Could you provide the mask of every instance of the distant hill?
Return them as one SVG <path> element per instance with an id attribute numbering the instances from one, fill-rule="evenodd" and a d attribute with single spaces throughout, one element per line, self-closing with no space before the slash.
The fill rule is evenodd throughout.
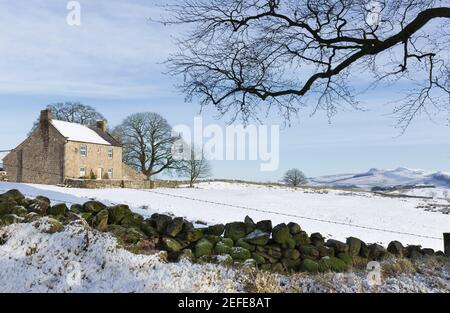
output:
<path id="1" fill-rule="evenodd" d="M 333 175 L 311 178 L 309 180 L 309 185 L 320 186 L 333 186 L 347 188 L 357 188 L 370 189 L 376 187 L 383 187 L 406 186 L 417 185 L 415 186 L 432 185 L 438 187 L 450 187 L 450 173 L 440 172 L 431 172 L 418 169 L 411 169 L 402 167 L 400 168 L 387 170 L 374 168 L 370 169 L 368 172 L 356 174 L 343 174 Z"/>

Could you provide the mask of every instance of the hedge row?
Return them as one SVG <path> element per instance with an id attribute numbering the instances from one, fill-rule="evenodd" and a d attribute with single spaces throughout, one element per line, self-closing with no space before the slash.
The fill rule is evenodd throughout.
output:
<path id="1" fill-rule="evenodd" d="M 351 237 L 344 243 L 333 239 L 327 240 L 319 233 L 308 234 L 296 223 L 280 224 L 273 227 L 271 220 L 255 222 L 248 216 L 243 222 L 235 222 L 224 225 L 220 224 L 198 229 L 190 222 L 182 218 L 157 213 L 146 219 L 140 215 L 131 211 L 127 205 L 107 206 L 97 201 L 89 201 L 82 205 L 74 204 L 69 208 L 64 204 L 52 205 L 48 198 L 39 196 L 34 199 L 25 198 L 18 190 L 12 190 L 0 195 L 0 226 L 23 222 L 29 222 L 37 220 L 44 216 L 52 216 L 53 226 L 49 232 L 61 231 L 64 225 L 77 220 L 83 220 L 90 226 L 100 231 L 112 233 L 122 245 L 141 253 L 158 250 L 168 251 L 168 260 L 177 261 L 184 257 L 194 261 L 213 261 L 228 265 L 241 264 L 256 266 L 261 269 L 279 272 L 308 272 L 313 273 L 333 271 L 342 272 L 349 271 L 356 262 L 375 260 L 381 260 L 389 255 L 400 257 L 416 258 L 426 255 L 444 255 L 439 251 L 435 253 L 432 249 L 423 249 L 419 246 L 404 246 L 398 241 L 391 242 L 387 249 L 377 244 L 367 244 L 357 238 Z"/>

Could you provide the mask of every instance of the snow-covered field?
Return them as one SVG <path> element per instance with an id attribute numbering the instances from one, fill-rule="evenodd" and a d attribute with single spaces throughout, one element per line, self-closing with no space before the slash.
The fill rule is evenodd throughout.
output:
<path id="1" fill-rule="evenodd" d="M 166 263 L 157 255 L 136 255 L 117 247 L 116 241 L 108 234 L 87 230 L 79 225 L 68 225 L 63 232 L 50 235 L 46 232 L 48 225 L 44 219 L 35 224 L 16 224 L 0 229 L 0 237 L 2 241 L 0 248 L 0 292 L 189 292 L 351 292 L 450 292 L 450 274 L 444 260 L 422 265 L 417 272 L 410 264 L 405 266 L 383 264 L 383 269 L 392 269 L 383 275 L 379 285 L 370 284 L 370 273 L 364 271 L 342 274 L 327 274 L 311 276 L 304 274 L 285 276 L 248 269 L 231 268 L 210 264 L 193 264 L 187 261 L 176 263 Z"/>
<path id="2" fill-rule="evenodd" d="M 57 202 L 81 203 L 91 198 L 110 203 L 125 203 L 138 213 L 148 216 L 154 213 L 169 213 L 187 218 L 192 221 L 203 221 L 207 223 L 224 223 L 242 220 L 247 214 L 256 221 L 265 219 L 269 219 L 276 223 L 289 222 L 293 221 L 299 223 L 306 232 L 321 232 L 324 236 L 344 240 L 350 236 L 358 237 L 369 243 L 379 243 L 385 246 L 392 240 L 398 240 L 405 244 L 417 244 L 438 250 L 443 250 L 442 233 L 450 231 L 450 216 L 437 212 L 430 212 L 420 208 L 427 200 L 411 198 L 392 198 L 379 196 L 366 192 L 355 192 L 326 189 L 297 189 L 217 182 L 211 183 L 202 183 L 196 188 L 162 189 L 150 190 L 110 189 L 99 190 L 79 189 L 43 185 L 21 184 L 0 182 L 0 192 L 16 188 L 29 196 L 44 195 Z"/>

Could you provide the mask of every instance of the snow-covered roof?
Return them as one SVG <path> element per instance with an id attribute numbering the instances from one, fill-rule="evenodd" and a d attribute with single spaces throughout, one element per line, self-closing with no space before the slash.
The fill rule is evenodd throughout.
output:
<path id="1" fill-rule="evenodd" d="M 95 131 L 84 125 L 57 120 L 52 120 L 52 125 L 65 137 L 70 141 L 74 141 L 81 142 L 98 144 L 107 145 L 112 145 L 98 134 Z"/>

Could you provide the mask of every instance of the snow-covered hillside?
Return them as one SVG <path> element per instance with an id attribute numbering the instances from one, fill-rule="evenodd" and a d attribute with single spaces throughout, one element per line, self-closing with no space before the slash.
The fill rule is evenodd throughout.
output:
<path id="1" fill-rule="evenodd" d="M 440 172 L 431 172 L 417 169 L 399 168 L 391 170 L 385 170 L 373 168 L 367 172 L 358 174 L 344 174 L 325 176 L 313 178 L 309 180 L 310 185 L 321 186 L 334 186 L 350 188 L 358 188 L 369 189 L 373 187 L 389 187 L 401 185 L 432 185 L 438 187 L 450 187 L 450 173 Z"/>
<path id="2" fill-rule="evenodd" d="M 443 250 L 442 233 L 450 231 L 450 216 L 437 212 L 430 212 L 421 208 L 427 199 L 383 197 L 366 192 L 355 192 L 325 189 L 298 189 L 217 182 L 200 184 L 197 188 L 162 189 L 150 190 L 111 189 L 98 190 L 67 188 L 43 185 L 19 184 L 0 182 L 0 192 L 16 188 L 29 196 L 46 195 L 54 202 L 82 203 L 91 198 L 110 203 L 125 203 L 138 213 L 148 216 L 154 213 L 169 213 L 186 218 L 192 221 L 203 221 L 207 223 L 225 223 L 243 220 L 247 214 L 256 221 L 270 219 L 274 224 L 286 222 L 298 222 L 307 233 L 320 232 L 326 237 L 344 240 L 350 236 L 358 237 L 369 243 L 379 243 L 385 246 L 392 240 L 398 240 L 405 244 L 417 244 L 438 250 Z"/>

